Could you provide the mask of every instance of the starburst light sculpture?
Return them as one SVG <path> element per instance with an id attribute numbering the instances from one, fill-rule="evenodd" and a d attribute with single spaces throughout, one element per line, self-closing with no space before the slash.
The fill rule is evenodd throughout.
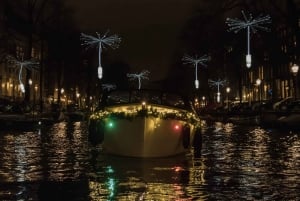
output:
<path id="1" fill-rule="evenodd" d="M 105 90 L 110 91 L 116 89 L 116 85 L 112 84 L 102 84 L 102 89 Z"/>
<path id="2" fill-rule="evenodd" d="M 23 61 L 19 60 L 16 58 L 11 56 L 7 56 L 7 61 L 12 64 L 19 68 L 19 72 L 18 77 L 19 79 L 20 89 L 22 93 L 25 93 L 25 89 L 24 85 L 22 81 L 22 76 L 23 68 L 31 70 L 37 70 L 38 68 L 39 62 L 31 60 L 27 60 Z"/>
<path id="3" fill-rule="evenodd" d="M 217 101 L 219 104 L 220 100 L 220 94 L 221 96 L 220 90 L 220 86 L 223 86 L 226 82 L 226 80 L 223 80 L 219 79 L 215 81 L 210 79 L 208 81 L 209 85 L 213 87 L 217 87 Z"/>
<path id="4" fill-rule="evenodd" d="M 194 58 L 188 55 L 183 55 L 185 56 L 181 59 L 184 61 L 184 64 L 193 64 L 195 67 L 195 88 L 198 89 L 199 87 L 199 82 L 197 74 L 198 74 L 198 64 L 200 64 L 204 66 L 204 67 L 208 66 L 204 63 L 207 62 L 209 59 L 210 58 L 206 55 L 201 56 L 203 57 L 198 57 L 197 54 Z"/>
<path id="5" fill-rule="evenodd" d="M 150 72 L 146 70 L 143 70 L 141 73 L 137 74 L 127 74 L 127 77 L 131 80 L 138 79 L 138 84 L 139 82 L 138 89 L 141 89 L 141 80 L 144 79 L 149 79 L 148 76 Z"/>
<path id="6" fill-rule="evenodd" d="M 254 19 L 251 13 L 248 18 L 243 11 L 241 11 L 244 19 L 244 21 L 236 18 L 233 19 L 229 18 L 226 19 L 226 22 L 229 27 L 228 31 L 232 31 L 235 33 L 239 32 L 241 30 L 246 28 L 247 30 L 247 50 L 246 61 L 246 65 L 249 69 L 251 67 L 251 63 L 252 61 L 250 51 L 250 32 L 256 33 L 259 29 L 266 31 L 270 30 L 269 29 L 261 25 L 271 23 L 271 17 L 268 15 L 264 16 L 260 16 Z"/>
<path id="7" fill-rule="evenodd" d="M 108 32 L 107 31 L 104 35 L 100 35 L 100 34 L 96 32 L 97 37 L 81 33 L 80 39 L 84 42 L 81 44 L 87 47 L 87 48 L 94 47 L 98 47 L 98 62 L 99 60 L 98 67 L 98 78 L 101 79 L 102 79 L 103 75 L 103 69 L 101 63 L 101 57 L 102 49 L 107 47 L 107 46 L 112 48 L 114 49 L 118 48 L 120 41 L 121 43 L 121 39 L 119 36 L 115 35 L 107 36 Z"/>

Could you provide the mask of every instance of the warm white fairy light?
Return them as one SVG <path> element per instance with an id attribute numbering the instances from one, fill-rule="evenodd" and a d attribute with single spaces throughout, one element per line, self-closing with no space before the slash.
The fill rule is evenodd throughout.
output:
<path id="1" fill-rule="evenodd" d="M 18 79 L 19 78 L 20 89 L 22 93 L 25 93 L 25 87 L 22 81 L 22 74 L 23 68 L 31 70 L 37 70 L 38 68 L 39 62 L 31 60 L 27 60 L 23 61 L 19 60 L 16 58 L 11 56 L 7 56 L 7 61 L 12 64 L 18 67 L 19 69 Z"/>
<path id="2" fill-rule="evenodd" d="M 105 90 L 110 91 L 116 89 L 116 85 L 112 84 L 102 84 L 102 89 Z"/>
<path id="3" fill-rule="evenodd" d="M 183 55 L 185 56 L 181 59 L 183 60 L 185 64 L 193 64 L 195 67 L 195 88 L 198 89 L 199 87 L 199 82 L 197 74 L 198 74 L 198 64 L 200 64 L 206 67 L 207 65 L 204 63 L 207 62 L 209 59 L 210 58 L 206 55 L 201 56 L 203 57 L 198 57 L 197 54 L 194 58 L 188 55 Z"/>
<path id="4" fill-rule="evenodd" d="M 101 63 L 101 57 L 102 49 L 108 46 L 114 49 L 118 47 L 120 42 L 121 42 L 121 38 L 119 36 L 115 35 L 107 36 L 108 32 L 107 31 L 104 35 L 100 35 L 100 34 L 96 32 L 97 37 L 89 35 L 83 33 L 82 32 L 80 37 L 83 42 L 82 45 L 86 46 L 87 48 L 94 47 L 98 47 L 98 61 L 99 59 L 98 67 L 98 71 L 97 69 L 99 79 L 102 79 L 103 75 L 103 69 Z"/>
<path id="5" fill-rule="evenodd" d="M 226 22 L 230 28 L 229 27 L 228 31 L 232 31 L 236 33 L 243 29 L 247 28 L 247 50 L 246 61 L 246 65 L 249 69 L 251 67 L 251 63 L 250 44 L 250 32 L 256 33 L 258 29 L 265 30 L 263 31 L 268 31 L 269 29 L 265 27 L 261 26 L 264 24 L 271 23 L 271 19 L 269 15 L 265 16 L 260 16 L 256 18 L 253 18 L 251 13 L 248 18 L 243 11 L 241 11 L 244 19 L 244 21 L 236 18 L 233 19 L 229 18 L 226 19 Z"/>
<path id="6" fill-rule="evenodd" d="M 220 100 L 220 94 L 221 96 L 220 90 L 220 86 L 223 86 L 226 82 L 226 80 L 223 80 L 219 79 L 215 81 L 210 79 L 209 78 L 208 82 L 210 86 L 218 87 L 217 88 L 217 101 L 219 104 Z"/>
<path id="7" fill-rule="evenodd" d="M 148 76 L 150 72 L 146 70 L 143 70 L 141 73 L 137 74 L 127 74 L 127 77 L 132 80 L 137 79 L 138 79 L 138 83 L 139 83 L 138 89 L 142 88 L 141 87 L 141 80 L 144 79 L 149 79 Z"/>

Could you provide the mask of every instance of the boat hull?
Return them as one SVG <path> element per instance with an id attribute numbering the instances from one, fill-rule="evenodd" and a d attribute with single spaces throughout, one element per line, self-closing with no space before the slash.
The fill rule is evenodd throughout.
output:
<path id="1" fill-rule="evenodd" d="M 104 152 L 112 154 L 134 157 L 164 157 L 181 154 L 186 152 L 193 137 L 192 133 L 193 127 L 185 122 L 180 120 L 167 119 L 163 119 L 152 117 L 140 117 L 133 120 L 119 119 L 114 121 L 112 126 L 108 126 L 110 124 L 108 119 L 105 120 L 104 134 L 104 139 L 102 145 Z M 184 130 L 187 130 L 188 133 L 184 134 Z M 188 125 L 189 129 L 185 129 Z"/>

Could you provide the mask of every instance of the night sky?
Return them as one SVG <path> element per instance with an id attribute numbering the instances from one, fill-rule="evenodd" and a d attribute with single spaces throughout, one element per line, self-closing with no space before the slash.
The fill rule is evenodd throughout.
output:
<path id="1" fill-rule="evenodd" d="M 165 78 L 172 65 L 172 60 L 174 60 L 174 53 L 180 42 L 179 38 L 184 26 L 189 19 L 193 17 L 197 9 L 199 2 L 198 0 L 107 0 L 65 0 L 67 5 L 72 9 L 77 24 L 82 32 L 95 36 L 95 32 L 103 33 L 109 30 L 111 34 L 116 34 L 123 38 L 119 48 L 114 50 L 110 49 L 103 50 L 108 54 L 116 59 L 128 63 L 132 71 L 139 72 L 144 69 L 148 69 L 151 73 L 149 77 L 153 80 L 160 80 Z"/>

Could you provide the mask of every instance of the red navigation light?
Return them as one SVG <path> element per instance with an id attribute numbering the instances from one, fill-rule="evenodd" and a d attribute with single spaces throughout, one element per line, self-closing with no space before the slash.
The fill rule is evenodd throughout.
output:
<path id="1" fill-rule="evenodd" d="M 181 129 L 180 128 L 180 127 L 177 123 L 175 126 L 174 124 L 174 129 L 177 130 Z"/>

